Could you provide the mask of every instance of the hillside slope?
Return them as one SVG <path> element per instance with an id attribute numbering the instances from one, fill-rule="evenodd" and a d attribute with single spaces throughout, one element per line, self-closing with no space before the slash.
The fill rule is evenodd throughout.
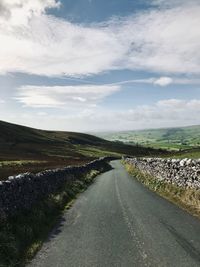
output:
<path id="1" fill-rule="evenodd" d="M 126 145 L 122 143 L 108 141 L 101 138 L 86 134 L 73 132 L 49 131 L 40 130 L 0 121 L 0 179 L 5 178 L 9 175 L 17 174 L 20 172 L 31 171 L 36 172 L 48 168 L 62 167 L 63 166 L 80 164 L 102 156 L 120 156 L 124 154 L 131 155 L 150 155 L 164 152 L 130 145 Z"/>
<path id="2" fill-rule="evenodd" d="M 154 151 L 143 148 L 137 146 L 125 145 L 121 143 L 109 141 L 92 135 L 72 132 L 52 131 L 45 131 L 0 121 L 0 160 L 11 159 L 31 159 L 36 157 L 39 158 L 47 158 L 51 157 L 58 158 L 62 157 L 66 158 L 73 157 L 71 158 L 80 157 L 98 157 L 100 153 L 103 155 L 119 153 L 120 154 L 127 154 L 134 155 L 154 153 Z"/>
<path id="3" fill-rule="evenodd" d="M 29 158 L 38 157 L 36 158 L 51 157 L 67 157 L 76 156 L 77 152 L 74 146 L 83 144 L 88 145 L 100 145 L 105 142 L 100 138 L 83 134 L 66 132 L 47 131 L 39 130 L 31 128 L 8 123 L 6 122 L 0 121 L 0 158 L 3 159 L 9 158 L 10 159 Z"/>

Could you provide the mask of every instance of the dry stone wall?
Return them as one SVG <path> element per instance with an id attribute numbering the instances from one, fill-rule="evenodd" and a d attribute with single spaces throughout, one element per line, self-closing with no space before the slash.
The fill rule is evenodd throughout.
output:
<path id="1" fill-rule="evenodd" d="M 57 192 L 62 189 L 63 185 L 79 180 L 84 179 L 84 175 L 86 175 L 89 171 L 94 170 L 99 170 L 106 167 L 108 161 L 113 158 L 106 157 L 95 160 L 87 164 L 80 166 L 62 168 L 62 169 L 47 170 L 36 174 L 26 173 L 15 176 L 10 176 L 7 181 L 0 182 L 0 221 L 6 218 L 14 215 L 23 210 L 30 210 L 32 206 L 49 195 Z"/>
<path id="2" fill-rule="evenodd" d="M 193 159 L 173 159 L 151 158 L 125 158 L 125 162 L 132 165 L 138 169 L 142 172 L 150 175 L 156 178 L 161 181 L 165 181 L 172 184 L 175 184 L 181 187 L 189 188 L 193 188 L 200 189 L 200 159 L 195 160 Z"/>

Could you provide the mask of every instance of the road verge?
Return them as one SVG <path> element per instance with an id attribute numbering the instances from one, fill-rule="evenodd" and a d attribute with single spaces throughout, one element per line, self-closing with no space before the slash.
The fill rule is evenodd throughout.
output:
<path id="1" fill-rule="evenodd" d="M 126 162 L 127 161 L 122 161 L 125 166 L 125 167 L 129 174 L 135 178 L 151 190 L 157 193 L 161 196 L 172 202 L 197 217 L 200 218 L 200 189 L 180 187 L 175 184 L 166 183 L 168 182 L 160 180 L 149 174 L 143 172 L 131 164 Z"/>
<path id="2" fill-rule="evenodd" d="M 60 189 L 54 193 L 49 194 L 48 196 L 38 202 L 29 210 L 23 210 L 15 215 L 7 218 L 3 221 L 0 222 L 0 267 L 5 267 L 9 266 L 22 267 L 32 258 L 40 248 L 59 219 L 65 209 L 69 208 L 70 204 L 80 192 L 84 191 L 93 181 L 97 175 L 110 169 L 111 168 L 106 159 L 100 167 L 88 170 L 87 173 L 79 173 L 77 177 L 69 182 L 64 183 Z"/>

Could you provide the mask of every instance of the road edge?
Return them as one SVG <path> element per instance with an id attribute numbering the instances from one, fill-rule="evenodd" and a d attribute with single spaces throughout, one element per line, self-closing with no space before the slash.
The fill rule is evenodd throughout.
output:
<path id="1" fill-rule="evenodd" d="M 131 177 L 135 178 L 145 186 L 152 191 L 153 191 L 162 197 L 173 203 L 179 207 L 180 208 L 186 211 L 192 215 L 200 219 L 200 190 L 179 187 L 175 185 L 173 185 L 163 181 L 159 181 L 154 177 L 148 174 L 145 174 L 141 172 L 141 171 L 130 164 L 127 163 L 123 161 L 122 162 L 126 170 L 131 176 Z"/>

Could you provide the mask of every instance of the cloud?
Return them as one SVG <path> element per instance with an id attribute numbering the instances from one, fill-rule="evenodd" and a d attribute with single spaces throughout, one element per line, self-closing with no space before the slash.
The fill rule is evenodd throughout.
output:
<path id="1" fill-rule="evenodd" d="M 173 79 L 169 77 L 162 77 L 154 81 L 154 84 L 157 85 L 162 86 L 166 86 L 172 83 L 173 81 Z"/>
<path id="2" fill-rule="evenodd" d="M 181 99 L 163 99 L 162 101 L 158 101 L 151 105 L 140 105 L 128 110 L 118 111 L 108 111 L 102 110 L 101 112 L 97 112 L 93 111 L 89 114 L 81 114 L 79 117 L 73 116 L 67 119 L 67 121 L 71 121 L 73 117 L 74 122 L 73 126 L 78 130 L 75 122 L 83 124 L 88 128 L 85 128 L 82 126 L 84 130 L 89 129 L 92 131 L 117 130 L 117 131 L 122 130 L 149 128 L 156 127 L 154 128 L 190 125 L 196 124 L 200 124 L 200 100 L 196 99 L 188 100 L 188 101 Z"/>
<path id="3" fill-rule="evenodd" d="M 156 6 L 163 7 L 172 7 L 186 5 L 199 4 L 199 0 L 189 0 L 191 1 L 185 0 L 166 0 L 168 1 L 164 0 L 152 0 L 151 4 Z"/>
<path id="4" fill-rule="evenodd" d="M 44 112 L 38 112 L 37 115 L 42 116 L 48 116 L 48 113 Z"/>
<path id="5" fill-rule="evenodd" d="M 142 105 L 136 106 L 131 109 L 121 110 L 111 110 L 108 108 L 103 108 L 99 106 L 89 109 L 87 105 L 81 106 L 81 109 L 75 112 L 62 112 L 65 110 L 60 109 L 59 115 L 49 111 L 48 114 L 39 112 L 37 108 L 34 114 L 27 110 L 24 116 L 15 114 L 9 115 L 11 116 L 5 115 L 8 121 L 45 129 L 55 129 L 84 132 L 93 131 L 113 131 L 150 128 L 171 127 L 200 124 L 200 99 L 196 99 L 186 100 L 185 99 L 173 99 L 164 99 L 151 105 Z M 69 104 L 66 101 L 66 106 Z"/>
<path id="6" fill-rule="evenodd" d="M 10 72 L 21 72 L 49 76 L 75 76 L 92 75 L 107 71 L 119 69 L 142 70 L 146 70 L 169 75 L 171 73 L 187 73 L 200 74 L 200 36 L 199 32 L 200 18 L 200 3 L 193 1 L 188 5 L 185 0 L 182 5 L 174 5 L 164 8 L 155 8 L 148 12 L 142 12 L 126 18 L 114 19 L 103 23 L 82 25 L 69 22 L 65 20 L 46 13 L 46 8 L 56 8 L 60 6 L 60 3 L 53 0 L 37 0 L 33 1 L 29 0 L 4 0 L 0 6 L 0 41 L 1 45 L 0 56 L 0 61 L 4 63 L 0 65 L 0 73 L 3 74 Z"/>
<path id="7" fill-rule="evenodd" d="M 55 86 L 51 87 L 45 86 L 37 87 L 39 86 L 32 86 L 26 85 L 28 86 L 23 86 L 19 88 L 16 98 L 19 102 L 29 107 L 40 108 L 66 108 L 71 109 L 75 108 L 77 112 L 77 110 L 84 108 L 92 108 L 96 106 L 102 99 L 120 90 L 120 87 L 116 85 L 110 86 L 103 85 L 101 86 L 90 85 L 72 86 Z"/>
<path id="8" fill-rule="evenodd" d="M 118 85 L 135 84 L 151 84 L 161 86 L 167 86 L 172 84 L 183 85 L 200 85 L 200 79 L 194 78 L 189 78 L 191 79 L 185 78 L 180 78 L 162 77 L 158 78 L 152 77 L 150 78 L 138 79 L 134 79 L 126 80 L 118 82 L 112 83 L 109 85 Z"/>
<path id="9" fill-rule="evenodd" d="M 200 56 L 197 48 L 200 43 L 200 37 L 198 27 L 199 22 L 200 24 L 200 5 L 186 6 L 187 5 L 179 7 L 155 10 L 138 16 L 136 19 L 128 21 L 125 27 L 124 34 L 130 36 L 128 39 L 133 39 L 133 44 L 129 54 L 129 65 L 131 69 L 135 64 L 136 68 L 149 70 L 157 72 L 170 73 L 199 73 L 198 69 Z M 127 36 L 124 38 L 128 40 Z"/>
<path id="10" fill-rule="evenodd" d="M 0 104 L 5 104 L 5 100 L 1 99 L 0 100 Z"/>
<path id="11" fill-rule="evenodd" d="M 172 110 L 177 109 L 175 110 L 179 109 L 183 109 L 186 108 L 187 104 L 186 106 L 187 102 L 186 101 L 178 99 L 169 99 L 165 100 L 162 100 L 157 102 L 157 106 L 161 108 L 168 109 L 174 109 Z M 190 103 L 189 101 L 188 103 Z"/>
<path id="12" fill-rule="evenodd" d="M 9 24 L 14 26 L 18 25 L 27 25 L 30 19 L 31 19 L 35 16 L 39 16 L 45 13 L 46 9 L 52 8 L 56 8 L 60 7 L 60 2 L 55 0 L 5 0 L 1 0 L 0 7 L 0 21 L 2 22 L 6 20 Z"/>
<path id="13" fill-rule="evenodd" d="M 82 121 L 88 121 L 88 125 L 87 126 L 91 131 L 95 130 L 99 131 L 116 130 L 116 131 L 125 130 L 151 128 L 170 127 L 174 127 L 188 125 L 200 124 L 200 100 L 196 99 L 188 100 L 188 101 L 181 99 L 165 99 L 157 102 L 152 105 L 143 105 L 135 107 L 129 110 L 119 111 L 115 111 L 107 112 L 103 111 L 100 113 L 94 114 L 87 117 L 82 117 Z M 89 123 L 90 122 L 94 128 L 93 130 Z"/>
<path id="14" fill-rule="evenodd" d="M 187 107 L 192 110 L 200 111 L 200 100 L 196 99 L 189 101 L 186 106 Z"/>
<path id="15" fill-rule="evenodd" d="M 163 108 L 165 108 L 175 110 L 175 109 L 178 110 L 186 111 L 186 113 L 189 109 L 189 111 L 193 110 L 196 111 L 200 111 L 200 100 L 196 99 L 189 100 L 189 101 L 177 99 L 168 99 L 166 100 L 162 100 L 157 102 L 157 106 Z"/>

